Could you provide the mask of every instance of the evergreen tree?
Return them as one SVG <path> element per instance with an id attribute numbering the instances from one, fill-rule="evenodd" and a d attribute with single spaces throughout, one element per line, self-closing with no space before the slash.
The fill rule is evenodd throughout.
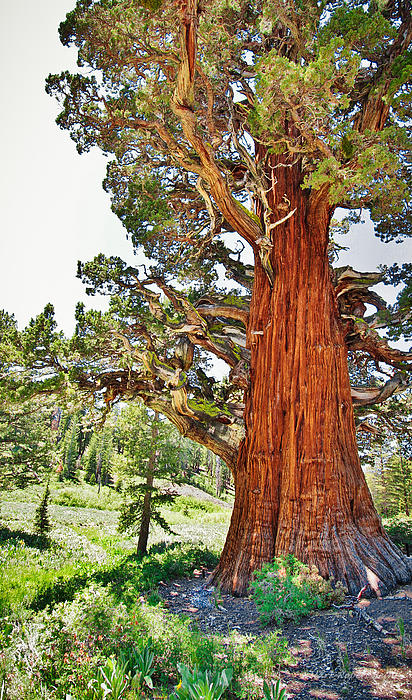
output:
<path id="1" fill-rule="evenodd" d="M 113 442 L 113 428 L 109 426 L 105 426 L 101 434 L 99 449 L 100 472 L 101 484 L 107 486 L 113 486 L 112 467 L 114 449 Z"/>
<path id="2" fill-rule="evenodd" d="M 3 405 L 0 409 L 0 488 L 4 490 L 16 488 L 22 488 L 32 483 L 40 483 L 49 471 L 55 454 L 53 436 L 50 430 L 50 413 L 48 407 L 43 407 L 37 402 L 28 402 L 18 406 L 8 406 Z"/>
<path id="3" fill-rule="evenodd" d="M 50 530 L 52 526 L 50 521 L 49 512 L 49 506 L 50 494 L 49 483 L 48 481 L 45 490 L 41 500 L 35 512 L 34 527 L 34 532 L 42 536 L 47 535 Z"/>
<path id="4" fill-rule="evenodd" d="M 162 506 L 169 504 L 174 500 L 174 493 L 154 480 L 160 480 L 178 483 L 181 479 L 180 468 L 179 437 L 175 429 L 165 421 L 160 421 L 157 413 L 151 416 L 143 406 L 129 406 L 121 411 L 116 427 L 117 435 L 124 447 L 121 474 L 127 481 L 125 489 L 125 500 L 122 506 L 119 521 L 119 530 L 135 532 L 138 536 L 137 552 L 140 556 L 146 554 L 150 525 L 154 522 L 167 532 L 171 530 L 161 513 Z"/>
<path id="5" fill-rule="evenodd" d="M 69 480 L 74 480 L 79 467 L 80 449 L 80 422 L 78 413 L 76 411 L 69 419 L 68 424 L 62 445 L 63 469 L 63 477 Z"/>
<path id="6" fill-rule="evenodd" d="M 84 459 L 86 472 L 86 480 L 92 483 L 96 483 L 100 486 L 104 485 L 109 486 L 113 485 L 112 468 L 114 448 L 114 430 L 113 426 L 110 422 L 106 422 L 103 428 L 93 431 L 88 446 Z"/>
<path id="7" fill-rule="evenodd" d="M 85 456 L 85 476 L 86 480 L 90 483 L 97 483 L 97 457 L 99 446 L 99 435 L 94 431 L 91 437 L 89 443 Z"/>
<path id="8" fill-rule="evenodd" d="M 14 317 L 0 310 L 0 489 L 4 490 L 16 488 L 22 488 L 31 483 L 40 483 L 48 472 L 54 457 L 55 439 L 51 429 L 52 401 L 48 397 L 46 392 L 36 396 L 31 377 L 24 368 L 24 363 L 20 350 L 16 344 L 18 337 L 17 325 Z"/>
<path id="9" fill-rule="evenodd" d="M 385 477 L 385 499 L 388 504 L 388 510 L 389 514 L 394 514 L 403 513 L 407 516 L 411 515 L 412 507 L 412 460 L 406 458 L 399 449 L 388 462 Z"/>

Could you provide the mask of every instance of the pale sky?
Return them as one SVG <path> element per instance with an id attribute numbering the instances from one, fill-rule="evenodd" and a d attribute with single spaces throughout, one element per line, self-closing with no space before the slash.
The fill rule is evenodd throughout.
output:
<path id="1" fill-rule="evenodd" d="M 68 135 L 55 124 L 58 108 L 57 102 L 45 94 L 44 83 L 49 73 L 58 73 L 66 69 L 75 71 L 76 52 L 61 45 L 58 36 L 58 26 L 75 4 L 72 0 L 1 0 L 0 76 L 2 104 L 0 112 L 1 165 L 0 176 L 0 307 L 14 313 L 20 325 L 24 325 L 50 301 L 54 304 L 59 325 L 67 334 L 74 329 L 74 311 L 77 300 L 84 300 L 90 307 L 99 305 L 95 297 L 85 297 L 82 282 L 76 278 L 77 259 L 87 261 L 100 252 L 132 258 L 131 245 L 126 241 L 125 230 L 110 209 L 110 199 L 101 186 L 107 161 L 96 149 L 80 157 Z"/>
<path id="2" fill-rule="evenodd" d="M 118 255 L 132 263 L 137 261 L 125 236 L 125 230 L 110 209 L 110 200 L 101 187 L 107 161 L 97 150 L 79 157 L 67 133 L 59 129 L 55 123 L 58 110 L 57 103 L 45 93 L 44 84 L 47 74 L 67 70 L 75 71 L 76 52 L 60 45 L 57 32 L 59 23 L 74 6 L 76 0 L 0 0 L 0 79 L 2 102 L 0 113 L 1 163 L 0 180 L 0 307 L 15 314 L 21 328 L 50 301 L 54 304 L 59 327 L 66 333 L 72 333 L 74 326 L 74 309 L 77 301 L 82 300 L 90 307 L 100 307 L 96 297 L 85 297 L 82 283 L 76 277 L 77 260 L 88 261 L 100 252 L 110 255 Z M 350 264 L 357 270 L 372 271 L 381 263 L 412 259 L 410 244 L 381 244 L 367 229 L 359 235 L 359 226 L 341 241 L 351 247 L 351 251 L 342 255 L 340 265 Z M 376 290 L 382 294 L 382 285 Z"/>

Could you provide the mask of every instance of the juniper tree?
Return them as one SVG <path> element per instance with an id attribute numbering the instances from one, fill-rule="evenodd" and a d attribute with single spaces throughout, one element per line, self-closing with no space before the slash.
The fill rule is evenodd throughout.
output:
<path id="1" fill-rule="evenodd" d="M 236 499 L 228 537 L 214 578 L 226 589 L 243 594 L 252 571 L 274 556 L 291 552 L 326 575 L 344 580 L 353 593 L 367 582 L 378 593 L 410 578 L 410 564 L 389 541 L 376 514 L 361 468 L 356 447 L 353 403 L 367 404 L 382 400 L 402 386 L 412 356 L 390 347 L 378 332 L 392 323 L 383 300 L 368 288 L 380 279 L 378 274 L 360 274 L 350 268 L 331 271 L 328 256 L 333 212 L 339 207 L 355 212 L 367 207 L 383 239 L 409 234 L 407 139 L 411 23 L 410 6 L 403 0 L 320 2 L 313 0 L 189 0 L 140 3 L 135 0 L 80 0 L 59 29 L 63 44 L 78 46 L 81 74 L 49 77 L 47 90 L 61 101 L 60 126 L 70 131 L 80 153 L 95 145 L 112 156 L 105 183 L 114 208 L 134 242 L 155 262 L 146 275 L 117 260 L 100 258 L 79 270 L 91 288 L 115 293 L 111 319 L 79 313 L 78 341 L 96 367 L 103 356 L 98 373 L 77 369 L 83 387 L 103 391 L 109 404 L 119 396 L 142 397 L 147 405 L 168 416 L 183 433 L 206 445 L 227 462 L 234 474 Z M 394 369 L 385 386 L 351 391 L 347 359 L 348 347 Z M 231 379 L 225 391 L 199 372 L 192 361 L 203 351 L 226 361 Z M 217 269 L 222 269 L 237 286 L 230 294 L 217 283 Z M 248 263 L 232 239 L 251 249 L 253 264 Z M 399 324 L 406 307 L 403 299 L 394 318 Z M 377 312 L 365 317 L 366 304 L 372 304 Z"/>

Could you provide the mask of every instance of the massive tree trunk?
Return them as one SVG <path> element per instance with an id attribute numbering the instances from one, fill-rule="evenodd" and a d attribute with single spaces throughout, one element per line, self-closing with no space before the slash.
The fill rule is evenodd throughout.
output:
<path id="1" fill-rule="evenodd" d="M 316 565 L 323 576 L 343 581 L 353 594 L 366 584 L 377 594 L 411 578 L 410 565 L 385 534 L 375 509 L 361 468 L 357 450 L 346 349 L 332 287 L 327 251 L 331 211 L 322 192 L 310 194 L 302 189 L 299 168 L 278 168 L 271 171 L 277 176 L 268 198 L 274 223 L 284 217 L 286 208 L 294 214 L 273 229 L 271 247 L 266 246 L 266 256 L 255 250 L 255 278 L 248 330 L 248 343 L 251 350 L 251 384 L 246 396 L 245 422 L 246 437 L 240 448 L 235 474 L 236 497 L 229 532 L 220 562 L 213 577 L 225 589 L 241 596 L 246 592 L 251 573 L 276 555 L 292 553 L 306 563 Z"/>

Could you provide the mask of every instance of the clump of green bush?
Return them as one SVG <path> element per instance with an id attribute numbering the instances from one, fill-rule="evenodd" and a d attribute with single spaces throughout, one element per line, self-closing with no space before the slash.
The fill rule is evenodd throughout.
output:
<path id="1" fill-rule="evenodd" d="M 383 520 L 384 526 L 388 535 L 395 543 L 406 555 L 411 556 L 412 554 L 412 517 L 404 514 L 400 514 Z"/>
<path id="2" fill-rule="evenodd" d="M 265 624 L 273 623 L 280 624 L 288 620 L 296 621 L 314 610 L 328 608 L 333 603 L 341 603 L 344 599 L 346 590 L 339 581 L 334 588 L 331 582 L 322 578 L 315 566 L 307 566 L 298 560 L 292 554 L 287 556 L 275 557 L 272 563 L 265 564 L 260 571 L 255 571 L 250 587 L 251 595 L 257 607 L 261 622 Z"/>
<path id="3" fill-rule="evenodd" d="M 201 679 L 197 674 L 195 685 L 202 679 L 219 691 L 224 689 L 218 679 L 230 669 L 234 670 L 231 696 L 256 700 L 262 696 L 262 679 L 271 680 L 283 663 L 290 660 L 287 643 L 277 631 L 256 639 L 235 633 L 222 635 L 205 635 L 191 624 L 189 618 L 185 619 L 172 615 L 160 605 L 150 606 L 143 596 L 135 597 L 134 607 L 126 603 L 106 585 L 94 584 L 76 593 L 72 601 L 65 601 L 26 618 L 23 624 L 17 621 L 7 631 L 7 647 L 3 660 L 6 665 L 4 673 L 7 700 L 15 700 L 44 697 L 40 692 L 46 692 L 49 700 L 65 700 L 69 694 L 72 700 L 99 700 L 105 698 L 117 698 L 167 697 L 181 677 L 184 690 L 188 689 L 182 678 L 181 666 L 206 671 Z M 150 694 L 151 685 L 156 688 L 155 695 Z M 1 662 L 0 658 L 0 688 L 1 684 Z M 202 696 L 215 700 L 215 696 Z"/>
<path id="4" fill-rule="evenodd" d="M 191 511 L 197 512 L 218 513 L 225 511 L 223 507 L 210 501 L 200 500 L 190 496 L 177 496 L 172 503 L 168 505 L 168 509 L 174 511 L 181 512 L 186 515 L 192 515 Z"/>
<path id="5" fill-rule="evenodd" d="M 57 489 L 53 490 L 53 503 L 58 505 L 75 508 L 85 508 L 101 510 L 118 510 L 121 505 L 121 498 L 118 492 L 108 487 L 102 487 L 99 494 L 95 488 L 88 485 L 82 485 L 82 488 L 76 487 L 66 487 L 62 489 Z"/>

